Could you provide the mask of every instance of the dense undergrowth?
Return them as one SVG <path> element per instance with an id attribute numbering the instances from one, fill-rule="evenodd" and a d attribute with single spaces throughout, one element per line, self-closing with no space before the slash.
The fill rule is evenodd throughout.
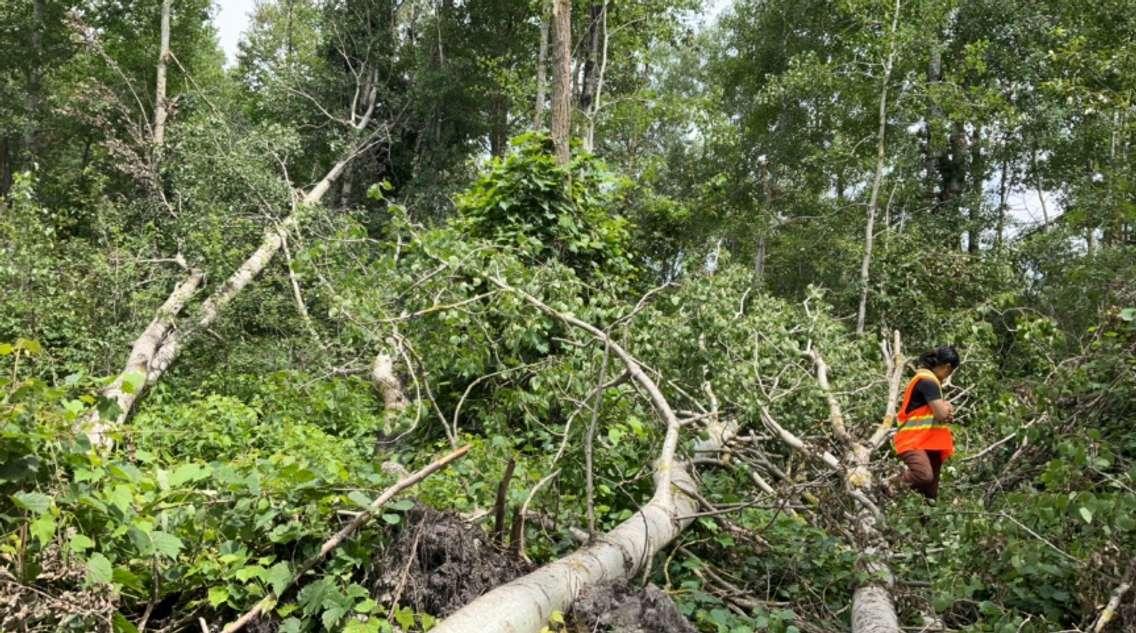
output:
<path id="1" fill-rule="evenodd" d="M 754 288 L 748 271 L 729 262 L 643 295 L 645 276 L 633 266 L 624 229 L 610 229 L 587 216 L 613 202 L 575 202 L 554 184 L 559 171 L 543 154 L 522 151 L 495 165 L 462 201 L 463 218 L 432 228 L 416 226 L 393 204 L 390 222 L 361 258 L 339 244 L 368 234 L 350 215 L 334 220 L 332 234 L 296 259 L 326 277 L 311 301 L 345 317 L 321 323 L 322 342 L 293 336 L 287 345 L 382 345 L 383 324 L 395 323 L 412 405 L 401 412 L 385 411 L 369 382 L 326 366 L 299 364 L 268 371 L 249 361 L 269 339 L 258 335 L 189 363 L 150 393 L 109 456 L 93 451 L 73 426 L 94 406 L 99 381 L 81 372 L 59 375 L 74 363 L 63 350 L 20 337 L 2 346 L 3 492 L 5 627 L 132 630 L 145 617 L 150 628 L 184 629 L 200 616 L 219 625 L 287 581 L 295 565 L 401 472 L 426 462 L 450 444 L 471 444 L 468 458 L 419 485 L 274 605 L 279 630 L 427 630 L 440 614 L 418 613 L 373 593 L 376 553 L 390 546 L 414 500 L 473 517 L 492 508 L 507 456 L 518 464 L 506 499 L 516 508 L 547 473 L 558 475 L 534 495 L 524 554 L 543 561 L 578 547 L 572 531 L 587 525 L 583 447 L 593 385 L 620 372 L 599 348 L 486 282 L 489 275 L 506 278 L 554 305 L 605 327 L 657 373 L 680 408 L 703 407 L 702 383 L 710 383 L 723 413 L 738 421 L 780 465 L 788 497 L 762 497 L 746 474 L 751 462 L 702 470 L 706 500 L 739 509 L 701 518 L 649 573 L 702 631 L 830 631 L 845 626 L 856 556 L 830 527 L 846 509 L 835 479 L 810 479 L 803 463 L 764 435 L 758 409 L 765 404 L 802 436 L 826 445 L 824 401 L 799 353 L 809 344 L 825 351 L 854 432 L 869 430 L 881 417 L 886 387 L 876 336 L 854 337 L 820 288 L 794 303 Z M 901 614 L 909 623 L 933 613 L 952 629 L 971 631 L 1048 631 L 1082 625 L 1125 575 L 1134 535 L 1132 398 L 1136 317 L 1130 307 L 1107 308 L 1089 332 L 1071 331 L 1029 306 L 1030 293 L 1005 289 L 1009 268 L 961 257 L 950 265 L 992 291 L 923 305 L 921 314 L 889 309 L 911 350 L 949 339 L 965 352 L 953 392 L 960 394 L 960 455 L 945 468 L 944 497 L 933 508 L 908 498 L 889 509 Z M 650 494 L 650 464 L 661 433 L 645 403 L 626 385 L 603 394 L 595 419 L 595 528 L 602 531 L 625 518 Z M 5 204 L 12 215 L 34 207 L 12 198 Z M 880 291 L 902 303 L 910 285 Z M 572 169 L 604 169 L 584 155 Z M 563 257 L 598 248 L 606 257 Z M 1129 300 L 1129 284 L 1111 296 Z"/>

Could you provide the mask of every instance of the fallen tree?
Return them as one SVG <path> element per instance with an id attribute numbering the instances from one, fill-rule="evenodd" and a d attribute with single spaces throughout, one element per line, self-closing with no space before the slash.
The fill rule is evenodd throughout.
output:
<path id="1" fill-rule="evenodd" d="M 584 588 L 605 582 L 633 577 L 645 568 L 656 554 L 692 522 L 699 505 L 696 494 L 698 486 L 692 475 L 692 464 L 675 458 L 682 422 L 657 385 L 630 352 L 611 339 L 604 331 L 572 315 L 557 311 L 531 295 L 493 276 L 488 279 L 501 290 L 514 293 L 543 312 L 573 327 L 583 330 L 599 341 L 624 364 L 632 381 L 645 392 L 666 430 L 662 448 L 654 466 L 654 493 L 650 500 L 628 519 L 598 538 L 594 543 L 522 577 L 493 589 L 451 615 L 432 630 L 438 633 L 479 633 L 485 631 L 507 631 L 511 633 L 536 633 L 545 625 L 553 612 L 567 610 Z M 696 444 L 694 454 L 717 451 L 733 437 L 737 429 L 736 423 L 719 421 L 716 408 L 708 418 L 707 437 Z"/>
<path id="2" fill-rule="evenodd" d="M 883 533 L 885 522 L 884 515 L 869 496 L 874 487 L 871 465 L 872 454 L 886 439 L 896 416 L 900 381 L 903 375 L 903 360 L 900 335 L 896 331 L 890 349 L 886 341 L 881 346 L 887 368 L 888 398 L 886 414 L 869 438 L 859 440 L 848 431 L 841 405 L 833 392 L 828 379 L 828 366 L 819 350 L 808 348 L 805 354 L 814 364 L 816 381 L 828 405 L 830 426 L 846 452 L 842 459 L 807 443 L 778 423 L 766 406 L 762 408 L 763 423 L 786 445 L 841 477 L 845 491 L 855 508 L 849 517 L 851 529 L 852 545 L 858 555 L 857 565 L 864 579 L 854 590 L 852 598 L 852 633 L 899 633 L 900 629 L 893 599 L 894 577 L 887 562 L 891 554 L 890 546 Z"/>
<path id="3" fill-rule="evenodd" d="M 177 328 L 176 317 L 203 282 L 203 274 L 195 271 L 174 289 L 151 323 L 133 345 L 131 354 L 124 369 L 100 394 L 117 405 L 117 411 L 113 417 L 103 417 L 98 410 L 92 411 L 80 425 L 93 447 L 106 450 L 114 445 L 112 433 L 126 421 L 140 395 L 162 377 L 178 357 L 188 337 L 211 326 L 231 301 L 260 274 L 280 249 L 287 233 L 296 229 L 300 221 L 299 209 L 318 204 L 351 161 L 371 146 L 373 136 L 356 144 L 325 175 L 312 189 L 300 197 L 292 212 L 283 221 L 266 229 L 261 244 L 203 303 L 199 314 L 187 328 Z"/>

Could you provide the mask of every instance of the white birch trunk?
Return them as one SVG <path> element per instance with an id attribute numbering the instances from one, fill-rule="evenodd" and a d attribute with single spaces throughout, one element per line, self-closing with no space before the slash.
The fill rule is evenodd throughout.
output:
<path id="1" fill-rule="evenodd" d="M 549 0 L 545 0 L 544 8 L 542 12 L 539 47 L 536 74 L 536 93 L 533 129 L 540 130 L 543 126 L 544 112 L 547 89 L 547 65 L 549 38 L 550 18 L 551 9 Z"/>
<path id="2" fill-rule="evenodd" d="M 646 392 L 660 419 L 666 425 L 666 433 L 655 467 L 655 491 L 650 501 L 629 518 L 601 537 L 594 543 L 522 577 L 498 587 L 472 601 L 432 629 L 436 633 L 539 633 L 553 611 L 566 611 L 584 588 L 598 583 L 629 578 L 640 572 L 664 546 L 673 540 L 693 519 L 692 515 L 698 510 L 698 500 L 691 494 L 697 491 L 697 482 L 690 476 L 690 463 L 675 461 L 675 453 L 681 424 L 662 392 L 631 354 L 600 329 L 569 314 L 558 312 L 531 295 L 510 286 L 501 279 L 490 277 L 490 281 L 503 290 L 514 292 L 542 311 L 572 326 L 586 331 L 601 342 L 624 363 L 632 380 Z M 695 443 L 693 455 L 717 452 L 737 433 L 737 423 L 720 423 L 715 415 L 708 426 L 707 438 Z"/>
<path id="3" fill-rule="evenodd" d="M 372 362 L 371 375 L 372 382 L 383 398 L 385 411 L 403 411 L 409 404 L 403 390 L 401 382 L 395 373 L 393 357 L 384 351 L 377 354 Z"/>
<path id="4" fill-rule="evenodd" d="M 177 316 L 199 288 L 203 280 L 203 273 L 193 270 L 186 278 L 177 285 L 157 312 L 154 318 L 133 345 L 125 367 L 115 380 L 102 390 L 102 396 L 116 403 L 119 409 L 117 416 L 110 420 L 101 418 L 96 409 L 80 423 L 80 430 L 85 430 L 92 445 L 96 447 L 109 447 L 113 441 L 107 434 L 124 421 L 144 388 L 158 349 L 172 333 Z"/>
<path id="5" fill-rule="evenodd" d="M 889 85 L 896 54 L 896 35 L 900 10 L 900 0 L 896 0 L 891 28 L 891 40 L 889 53 L 885 61 L 883 81 L 879 104 L 879 121 L 877 141 L 877 161 L 868 208 L 868 215 L 865 233 L 865 253 L 862 261 L 860 278 L 861 286 L 861 293 L 857 317 L 857 334 L 862 335 L 864 331 L 870 268 L 874 238 L 874 227 L 886 158 L 886 130 L 888 85 Z"/>
<path id="6" fill-rule="evenodd" d="M 154 151 L 156 155 L 160 155 L 164 143 L 165 123 L 168 115 L 166 94 L 167 90 L 167 64 L 170 54 L 170 17 L 172 0 L 163 0 L 161 11 L 161 18 L 160 35 L 161 41 L 156 72 L 155 107 L 154 111 L 153 134 Z"/>
<path id="7" fill-rule="evenodd" d="M 447 618 L 431 631 L 435 633 L 537 633 L 546 625 L 553 611 L 567 611 L 583 588 L 601 583 L 634 577 L 660 551 L 694 520 L 691 516 L 698 511 L 698 501 L 682 491 L 698 489 L 685 463 L 675 463 L 669 470 L 670 485 L 658 488 L 650 501 L 629 518 L 599 538 L 594 543 L 520 578 L 500 586 L 481 596 Z M 707 440 L 700 441 L 694 452 L 717 451 L 737 431 L 734 424 L 715 426 Z M 655 474 L 657 483 L 667 479 L 661 470 Z"/>
<path id="8" fill-rule="evenodd" d="M 201 284 L 202 274 L 195 272 L 172 293 L 151 324 L 134 343 L 131 355 L 124 370 L 115 381 L 102 392 L 104 396 L 117 402 L 120 410 L 115 420 L 102 420 L 95 411 L 83 424 L 93 447 L 107 451 L 114 445 L 110 433 L 125 422 L 138 398 L 147 387 L 157 382 L 175 361 L 184 345 L 186 336 L 211 325 L 231 300 L 263 270 L 283 244 L 283 235 L 297 225 L 298 217 L 294 212 L 277 226 L 267 229 L 262 243 L 203 304 L 199 315 L 188 331 L 175 328 L 174 321 L 177 314 Z M 314 188 L 303 197 L 302 202 L 309 205 L 318 203 L 358 152 L 354 150 L 335 165 Z M 144 382 L 127 394 L 123 389 L 123 383 L 134 371 L 144 375 Z"/>

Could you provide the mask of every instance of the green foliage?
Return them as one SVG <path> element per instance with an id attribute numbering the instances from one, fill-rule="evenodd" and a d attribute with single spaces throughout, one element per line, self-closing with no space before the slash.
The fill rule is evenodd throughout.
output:
<path id="1" fill-rule="evenodd" d="M 594 156 L 578 152 L 566 169 L 556 165 L 551 151 L 551 142 L 546 135 L 531 133 L 519 137 L 513 143 L 514 151 L 503 158 L 492 160 L 485 174 L 457 199 L 458 215 L 466 224 L 470 235 L 490 240 L 499 246 L 516 251 L 519 256 L 530 262 L 554 258 L 571 268 L 584 279 L 598 273 L 619 275 L 629 273 L 630 263 L 627 222 L 613 211 L 618 207 L 624 185 Z"/>

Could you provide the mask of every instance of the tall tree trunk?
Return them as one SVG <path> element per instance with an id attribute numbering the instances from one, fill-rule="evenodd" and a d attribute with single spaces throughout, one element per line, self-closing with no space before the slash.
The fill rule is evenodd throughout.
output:
<path id="1" fill-rule="evenodd" d="M 33 18 L 31 34 L 31 57 L 27 72 L 27 91 L 25 95 L 26 120 L 23 129 L 23 149 L 26 154 L 28 163 L 33 162 L 38 155 L 37 130 L 41 107 L 41 83 L 44 60 L 42 40 L 42 35 L 44 28 L 44 15 L 45 9 L 44 0 L 33 0 Z"/>
<path id="2" fill-rule="evenodd" d="M 0 197 L 6 196 L 10 189 L 12 181 L 12 158 L 10 137 L 6 136 L 0 136 Z"/>
<path id="3" fill-rule="evenodd" d="M 584 141 L 584 147 L 590 152 L 594 151 L 595 143 L 595 130 L 601 104 L 601 98 L 608 57 L 608 31 L 607 27 L 608 9 L 607 1 L 598 5 L 598 15 L 593 16 L 593 28 L 592 55 L 598 59 L 599 68 L 591 76 L 588 102 L 584 107 L 587 114 Z M 597 5 L 592 5 L 593 14 Z"/>
<path id="4" fill-rule="evenodd" d="M 900 0 L 896 0 L 890 34 L 889 51 L 885 60 L 883 78 L 879 101 L 876 166 L 868 206 L 868 215 L 865 232 L 865 249 L 860 272 L 861 293 L 857 316 L 857 335 L 863 335 L 865 326 L 867 298 L 869 290 L 869 278 L 874 236 L 874 228 L 878 205 L 880 188 L 882 183 L 886 158 L 887 95 L 896 53 L 896 36 L 900 11 Z"/>
<path id="5" fill-rule="evenodd" d="M 505 154 L 508 144 L 508 104 L 505 95 L 495 95 L 492 99 L 490 107 L 490 155 L 499 157 Z"/>
<path id="6" fill-rule="evenodd" d="M 942 110 L 936 102 L 932 101 L 928 109 L 925 130 L 924 166 L 927 192 L 927 201 L 934 206 L 938 202 L 940 194 L 940 164 L 943 158 L 936 136 L 936 130 L 943 116 Z M 927 78 L 928 88 L 932 89 L 941 82 L 942 74 L 942 55 L 939 43 L 935 41 L 930 44 L 930 58 L 927 71 Z"/>
<path id="7" fill-rule="evenodd" d="M 967 252 L 973 255 L 978 253 L 982 229 L 982 212 L 985 200 L 986 162 L 982 150 L 982 126 L 976 125 L 970 141 L 970 154 L 969 177 L 970 184 L 973 194 L 972 199 L 969 203 L 969 214 L 967 232 Z"/>
<path id="8" fill-rule="evenodd" d="M 552 0 L 553 67 L 554 66 L 552 93 L 551 124 L 550 128 L 557 164 L 566 165 L 570 159 L 570 134 L 572 89 L 571 74 L 571 0 Z"/>
<path id="9" fill-rule="evenodd" d="M 546 103 L 548 50 L 551 6 L 551 0 L 544 0 L 541 18 L 540 37 L 536 75 L 536 94 L 533 124 L 533 129 L 539 130 L 543 128 L 544 110 Z"/>
<path id="10" fill-rule="evenodd" d="M 999 200 L 995 242 L 995 249 L 1000 251 L 1003 245 L 1007 209 L 1008 189 L 1008 159 L 1003 159 L 1001 167 L 1001 172 L 999 184 Z"/>
<path id="11" fill-rule="evenodd" d="M 155 156 L 159 161 L 164 143 L 166 119 L 168 115 L 167 92 L 167 66 L 170 55 L 170 19 L 172 0 L 163 0 L 161 8 L 160 41 L 160 47 L 156 73 L 155 104 L 154 108 L 152 138 Z"/>
<path id="12" fill-rule="evenodd" d="M 580 109 L 587 112 L 590 107 L 596 83 L 597 67 L 600 51 L 600 26 L 605 3 L 592 1 L 588 6 L 588 23 L 586 56 L 582 64 L 582 75 L 580 87 L 579 101 Z"/>

